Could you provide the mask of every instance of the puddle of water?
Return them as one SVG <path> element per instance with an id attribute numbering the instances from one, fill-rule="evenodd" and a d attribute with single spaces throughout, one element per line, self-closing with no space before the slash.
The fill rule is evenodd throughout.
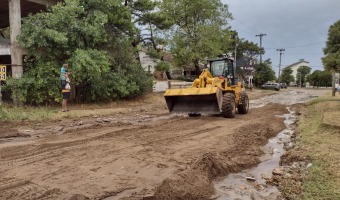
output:
<path id="1" fill-rule="evenodd" d="M 313 96 L 307 93 L 309 92 L 305 91 L 298 91 L 294 90 L 292 91 L 288 91 L 282 92 L 278 94 L 274 95 L 266 96 L 259 99 L 254 100 L 250 100 L 250 107 L 253 108 L 257 108 L 262 107 L 270 103 L 277 103 L 285 105 L 291 105 L 299 103 L 303 103 L 307 101 L 317 97 L 318 96 Z"/>
<path id="2" fill-rule="evenodd" d="M 223 200 L 240 199 L 245 200 L 262 199 L 270 197 L 270 199 L 277 199 L 278 195 L 280 194 L 277 188 L 266 184 L 266 179 L 271 179 L 272 172 L 275 168 L 279 166 L 280 157 L 285 151 L 283 146 L 284 143 L 288 144 L 290 141 L 290 136 L 294 133 L 293 126 L 296 120 L 294 113 L 287 108 L 291 113 L 276 117 L 283 117 L 285 118 L 284 122 L 286 126 L 286 129 L 280 132 L 276 137 L 269 139 L 269 142 L 262 149 L 267 153 L 260 158 L 262 162 L 254 168 L 247 170 L 242 171 L 241 173 L 231 174 L 226 177 L 226 178 L 213 181 L 216 193 L 211 199 Z M 250 178 L 254 180 L 246 180 Z"/>
<path id="3" fill-rule="evenodd" d="M 131 196 L 135 193 L 139 192 L 140 190 L 141 189 L 132 188 L 131 189 L 127 189 L 117 194 L 115 194 L 111 196 L 109 196 L 105 198 L 102 199 L 104 200 L 117 200 L 121 199 L 125 197 Z"/>

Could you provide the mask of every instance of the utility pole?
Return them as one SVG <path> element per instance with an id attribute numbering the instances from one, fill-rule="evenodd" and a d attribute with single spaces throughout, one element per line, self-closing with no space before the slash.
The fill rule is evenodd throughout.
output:
<path id="1" fill-rule="evenodd" d="M 262 33 L 257 35 L 256 36 L 256 37 L 260 37 L 260 46 L 262 49 L 262 37 L 267 35 Z M 262 52 L 260 55 L 260 64 L 262 64 Z"/>
<path id="2" fill-rule="evenodd" d="M 278 49 L 276 50 L 280 52 L 279 68 L 278 78 L 278 82 L 280 82 L 281 68 L 281 57 L 283 53 L 284 50 L 285 52 L 285 49 L 281 48 L 282 49 Z"/>

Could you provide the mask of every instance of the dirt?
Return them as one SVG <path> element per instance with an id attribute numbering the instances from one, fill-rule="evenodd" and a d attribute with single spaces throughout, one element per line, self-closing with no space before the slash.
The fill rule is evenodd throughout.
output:
<path id="1" fill-rule="evenodd" d="M 294 104 L 301 102 L 287 101 L 293 95 L 300 96 L 304 98 L 312 94 L 295 90 L 281 92 L 272 96 L 269 100 L 264 98 L 251 102 L 253 107 L 247 115 L 238 115 L 233 119 L 226 119 L 219 116 L 204 116 L 191 118 L 183 115 L 168 115 L 165 103 L 161 94 L 157 94 L 131 103 L 115 104 L 112 112 L 73 119 L 69 118 L 58 120 L 38 122 L 2 122 L 3 128 L 0 135 L 0 166 L 0 199 L 143 199 L 200 199 L 208 199 L 214 194 L 213 179 L 233 172 L 237 172 L 254 166 L 260 162 L 259 158 L 263 153 L 260 147 L 266 144 L 268 140 L 284 128 L 283 119 L 276 116 L 287 113 L 287 102 Z M 75 110 L 70 112 L 86 112 L 86 108 L 79 111 Z M 10 133 L 14 137 L 4 137 Z M 313 91 L 313 95 L 322 93 Z M 278 101 L 271 100 L 277 97 Z"/>

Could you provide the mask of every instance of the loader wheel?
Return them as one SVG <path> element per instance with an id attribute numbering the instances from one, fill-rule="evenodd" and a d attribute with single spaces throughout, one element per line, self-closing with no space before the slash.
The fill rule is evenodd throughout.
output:
<path id="1" fill-rule="evenodd" d="M 202 115 L 198 113 L 197 113 L 189 113 L 188 116 L 191 117 L 198 117 Z"/>
<path id="2" fill-rule="evenodd" d="M 243 92 L 241 94 L 241 98 L 240 100 L 242 104 L 239 104 L 237 108 L 238 108 L 238 113 L 241 114 L 247 114 L 249 110 L 249 99 L 247 93 Z"/>
<path id="3" fill-rule="evenodd" d="M 233 118 L 235 117 L 236 109 L 235 102 L 235 98 L 234 94 L 230 93 L 226 93 L 223 95 L 222 108 L 222 113 L 223 117 L 228 118 Z"/>

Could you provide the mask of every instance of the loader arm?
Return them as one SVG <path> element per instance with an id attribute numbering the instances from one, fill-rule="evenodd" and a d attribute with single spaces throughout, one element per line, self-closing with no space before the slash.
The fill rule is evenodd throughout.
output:
<path id="1" fill-rule="evenodd" d="M 202 73 L 193 82 L 190 88 L 172 89 L 167 89 L 164 95 L 168 109 L 170 113 L 185 113 L 193 116 L 197 114 L 221 114 L 225 117 L 234 117 L 236 108 L 240 107 L 244 114 L 246 113 L 248 108 L 248 97 L 244 97 L 241 102 L 241 97 L 242 87 L 240 82 L 236 83 L 235 74 L 232 63 L 232 60 L 228 58 L 216 59 L 208 60 L 210 69 L 203 69 Z M 239 107 L 246 103 L 243 102 L 247 102 L 246 106 Z"/>

